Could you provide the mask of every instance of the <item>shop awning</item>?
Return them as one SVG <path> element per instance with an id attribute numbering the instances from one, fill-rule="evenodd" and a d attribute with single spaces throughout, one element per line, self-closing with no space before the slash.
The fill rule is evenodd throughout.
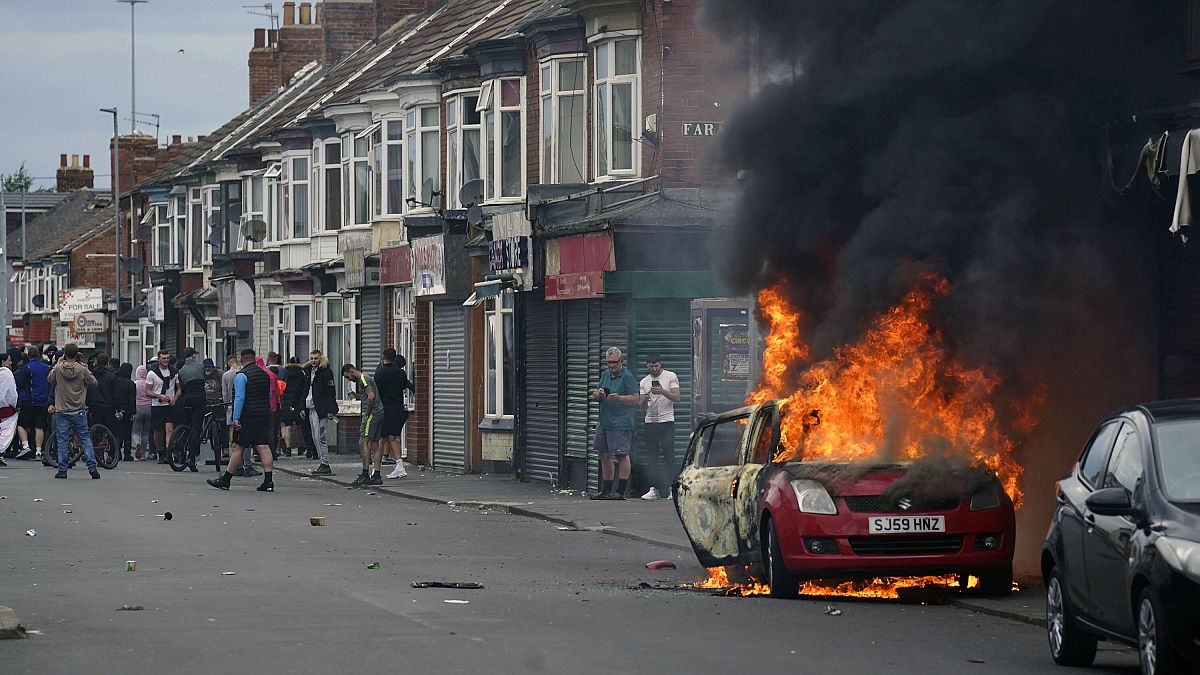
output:
<path id="1" fill-rule="evenodd" d="M 474 284 L 474 292 L 462 304 L 467 307 L 472 307 L 476 306 L 488 298 L 498 296 L 502 290 L 504 281 L 498 280 L 491 280 Z"/>

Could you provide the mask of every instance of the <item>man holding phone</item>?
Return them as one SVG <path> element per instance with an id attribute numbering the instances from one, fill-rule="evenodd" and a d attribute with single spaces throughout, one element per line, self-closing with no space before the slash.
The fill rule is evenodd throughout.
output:
<path id="1" fill-rule="evenodd" d="M 678 376 L 673 372 L 663 369 L 661 355 L 654 353 L 646 355 L 646 364 L 649 374 L 641 380 L 639 388 L 642 406 L 646 409 L 642 434 L 647 452 L 648 472 L 652 485 L 640 499 L 655 500 L 662 498 L 670 498 L 670 484 L 678 468 L 674 454 L 674 406 L 681 398 Z"/>

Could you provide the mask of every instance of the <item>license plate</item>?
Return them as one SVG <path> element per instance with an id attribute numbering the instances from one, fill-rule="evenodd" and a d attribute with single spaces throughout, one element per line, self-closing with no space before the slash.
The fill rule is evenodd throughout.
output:
<path id="1" fill-rule="evenodd" d="M 868 522 L 870 534 L 936 533 L 945 532 L 945 516 L 937 516 L 903 516 L 869 517 Z"/>

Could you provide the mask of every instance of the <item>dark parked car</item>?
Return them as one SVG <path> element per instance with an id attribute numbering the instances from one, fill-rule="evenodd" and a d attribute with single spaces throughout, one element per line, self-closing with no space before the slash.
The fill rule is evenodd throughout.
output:
<path id="1" fill-rule="evenodd" d="M 700 563 L 706 566 L 760 566 L 774 597 L 796 597 L 801 579 L 953 574 L 978 575 L 982 593 L 1000 596 L 1011 592 L 1015 529 L 1013 504 L 994 475 L 984 470 L 918 463 L 890 463 L 803 461 L 803 453 L 780 453 L 780 402 L 772 401 L 731 411 L 706 420 L 693 432 L 681 473 L 673 485 L 676 509 Z M 777 461 L 777 456 L 798 454 L 801 461 Z"/>
<path id="2" fill-rule="evenodd" d="M 1056 506 L 1044 546 L 1041 562 L 1047 597 L 1047 628 L 1052 657 L 1060 665 L 1083 666 L 1093 663 L 1098 639 L 1110 639 L 1138 646 L 1143 674 L 1196 673 L 1200 635 L 1200 398 L 1152 403 L 1124 409 L 1107 417 L 1092 435 L 1073 470 L 1058 483 Z"/>

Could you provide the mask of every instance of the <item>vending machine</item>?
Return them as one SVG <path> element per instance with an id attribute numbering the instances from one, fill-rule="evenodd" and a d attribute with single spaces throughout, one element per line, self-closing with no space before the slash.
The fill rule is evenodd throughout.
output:
<path id="1" fill-rule="evenodd" d="M 694 424 L 714 414 L 743 406 L 747 396 L 758 380 L 763 346 L 755 318 L 754 301 L 750 298 L 699 298 L 691 301 L 693 382 L 692 393 L 692 419 Z"/>

